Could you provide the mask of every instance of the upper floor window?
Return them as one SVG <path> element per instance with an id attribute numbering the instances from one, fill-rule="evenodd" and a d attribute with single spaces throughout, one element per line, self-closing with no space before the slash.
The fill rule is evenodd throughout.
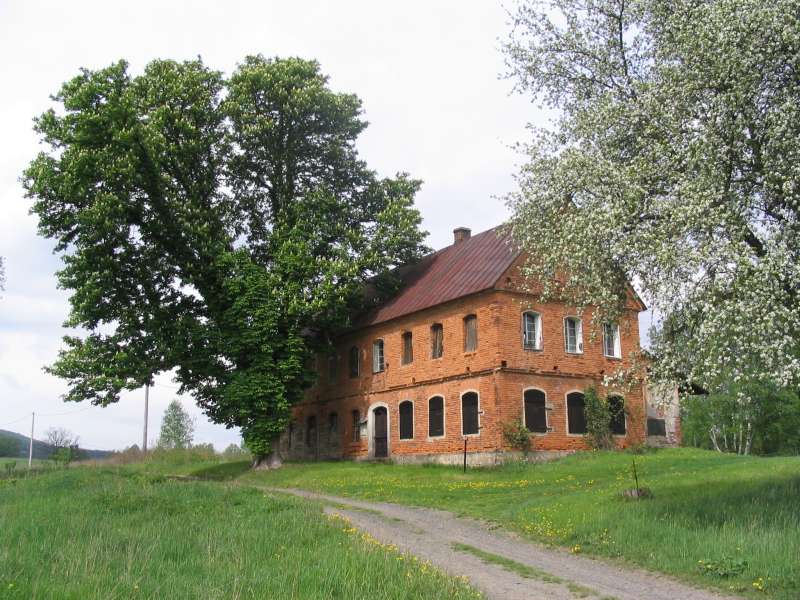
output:
<path id="1" fill-rule="evenodd" d="M 610 430 L 613 435 L 626 435 L 626 422 L 624 404 L 624 400 L 622 396 L 616 395 L 612 395 L 608 397 L 607 403 L 611 418 L 610 421 Z"/>
<path id="2" fill-rule="evenodd" d="M 384 371 L 385 366 L 384 361 L 384 341 L 380 339 L 373 342 L 372 351 L 372 367 L 373 373 L 378 373 Z"/>
<path id="3" fill-rule="evenodd" d="M 443 328 L 442 324 L 436 323 L 431 326 L 431 359 L 437 359 L 443 357 Z"/>
<path id="4" fill-rule="evenodd" d="M 543 391 L 536 389 L 528 389 L 524 391 L 524 413 L 525 425 L 529 432 L 544 433 L 548 432 L 546 409 L 546 397 Z"/>
<path id="5" fill-rule="evenodd" d="M 413 403 L 407 400 L 399 403 L 399 438 L 402 440 L 413 439 L 414 435 Z"/>
<path id="6" fill-rule="evenodd" d="M 569 353 L 583 353 L 582 330 L 582 326 L 581 319 L 574 317 L 567 317 L 564 321 L 565 350 Z"/>
<path id="7" fill-rule="evenodd" d="M 466 392 L 461 396 L 462 420 L 462 435 L 474 435 L 479 433 L 479 395 L 475 392 Z"/>
<path id="8" fill-rule="evenodd" d="M 478 329 L 477 316 L 473 314 L 464 317 L 464 352 L 473 352 L 477 350 L 478 342 Z"/>
<path id="9" fill-rule="evenodd" d="M 567 408 L 568 434 L 587 434 L 587 429 L 585 411 L 585 398 L 583 393 L 579 392 L 572 392 L 567 395 Z"/>
<path id="10" fill-rule="evenodd" d="M 328 363 L 328 377 L 329 383 L 336 383 L 338 375 L 338 358 L 337 354 L 332 354 L 334 355 L 329 356 Z"/>
<path id="11" fill-rule="evenodd" d="M 349 376 L 352 378 L 357 378 L 360 374 L 360 352 L 358 346 L 354 346 L 350 348 L 348 359 L 349 365 Z"/>
<path id="12" fill-rule="evenodd" d="M 359 410 L 356 409 L 352 411 L 352 441 L 356 442 L 360 441 L 361 437 L 361 421 L 360 414 Z"/>
<path id="13" fill-rule="evenodd" d="M 541 317 L 539 313 L 528 311 L 523 314 L 523 347 L 527 350 L 540 350 L 542 346 Z"/>
<path id="14" fill-rule="evenodd" d="M 411 332 L 404 332 L 402 335 L 402 364 L 409 364 L 413 362 L 413 337 Z"/>
<path id="15" fill-rule="evenodd" d="M 603 326 L 603 341 L 604 355 L 608 357 L 617 358 L 621 357 L 619 325 L 606 322 Z"/>
<path id="16" fill-rule="evenodd" d="M 444 398 L 441 396 L 435 396 L 429 399 L 428 404 L 429 429 L 428 434 L 429 437 L 440 437 L 444 435 Z"/>

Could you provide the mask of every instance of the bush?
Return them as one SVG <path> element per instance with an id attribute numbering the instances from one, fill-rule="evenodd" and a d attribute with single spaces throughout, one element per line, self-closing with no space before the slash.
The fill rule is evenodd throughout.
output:
<path id="1" fill-rule="evenodd" d="M 511 422 L 507 422 L 502 424 L 504 440 L 509 446 L 522 452 L 525 459 L 531 450 L 531 444 L 530 433 L 524 425 L 521 420 L 517 419 Z"/>
<path id="2" fill-rule="evenodd" d="M 591 386 L 584 391 L 585 403 L 585 414 L 588 440 L 593 449 L 609 449 L 613 447 L 611 431 L 611 414 L 608 404 L 607 399 L 600 397 L 595 387 Z"/>

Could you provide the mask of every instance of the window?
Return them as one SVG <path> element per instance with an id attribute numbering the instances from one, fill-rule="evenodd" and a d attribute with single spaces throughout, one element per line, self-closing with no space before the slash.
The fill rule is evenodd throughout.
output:
<path id="1" fill-rule="evenodd" d="M 586 425 L 585 410 L 584 412 L 585 403 L 584 394 L 580 392 L 573 392 L 567 395 L 567 408 L 568 430 L 568 434 L 586 434 L 587 430 Z"/>
<path id="2" fill-rule="evenodd" d="M 294 423 L 290 421 L 288 429 L 288 449 L 291 450 L 292 448 L 293 439 L 294 433 Z"/>
<path id="3" fill-rule="evenodd" d="M 464 352 L 473 352 L 477 350 L 478 342 L 478 337 L 477 316 L 473 314 L 474 315 L 467 315 L 464 319 Z"/>
<path id="4" fill-rule="evenodd" d="M 374 340 L 372 348 L 372 369 L 373 373 L 378 373 L 384 371 L 384 344 L 383 340 Z"/>
<path id="5" fill-rule="evenodd" d="M 479 433 L 479 398 L 477 392 L 467 392 L 461 396 L 462 420 L 462 435 L 474 435 Z"/>
<path id="6" fill-rule="evenodd" d="M 580 319 L 573 317 L 569 317 L 564 320 L 565 348 L 566 352 L 571 353 L 583 353 L 582 334 L 582 325 Z"/>
<path id="7" fill-rule="evenodd" d="M 611 416 L 610 423 L 610 430 L 613 435 L 619 435 L 624 436 L 626 433 L 626 422 L 623 397 L 616 395 L 608 396 L 608 408 Z"/>
<path id="8" fill-rule="evenodd" d="M 647 417 L 647 436 L 666 436 L 666 426 L 665 419 L 653 418 Z"/>
<path id="9" fill-rule="evenodd" d="M 310 416 L 307 418 L 306 437 L 306 445 L 310 447 L 316 446 L 317 437 L 316 424 L 316 416 Z"/>
<path id="10" fill-rule="evenodd" d="M 360 354 L 359 350 L 357 346 L 350 347 L 349 356 L 349 374 L 351 378 L 357 378 L 360 374 Z"/>
<path id="11" fill-rule="evenodd" d="M 429 437 L 439 437 L 444 436 L 444 398 L 440 396 L 435 396 L 429 399 L 428 404 L 429 429 L 428 434 Z"/>
<path id="12" fill-rule="evenodd" d="M 337 434 L 338 430 L 338 414 L 335 412 L 333 412 L 328 414 L 328 426 L 329 436 L 333 436 Z"/>
<path id="13" fill-rule="evenodd" d="M 542 346 L 541 343 L 541 318 L 538 312 L 525 312 L 523 315 L 523 347 L 527 350 L 540 350 Z"/>
<path id="14" fill-rule="evenodd" d="M 413 337 L 411 332 L 404 332 L 402 335 L 402 364 L 409 364 L 413 362 Z"/>
<path id="15" fill-rule="evenodd" d="M 618 324 L 606 323 L 603 326 L 603 341 L 604 355 L 608 357 L 617 358 L 621 357 L 619 329 Z"/>
<path id="16" fill-rule="evenodd" d="M 443 328 L 442 324 L 436 323 L 431 326 L 431 359 L 437 359 L 443 357 Z"/>
<path id="17" fill-rule="evenodd" d="M 334 354 L 329 356 L 328 363 L 328 379 L 330 384 L 336 383 L 338 375 L 338 355 Z"/>
<path id="18" fill-rule="evenodd" d="M 361 437 L 361 422 L 360 413 L 357 409 L 352 411 L 352 441 L 356 442 L 360 441 Z"/>
<path id="19" fill-rule="evenodd" d="M 538 433 L 546 433 L 548 429 L 547 425 L 546 406 L 546 397 L 543 391 L 535 389 L 528 389 L 524 391 L 524 413 L 525 425 L 528 431 Z"/>
<path id="20" fill-rule="evenodd" d="M 413 439 L 414 433 L 413 403 L 410 401 L 404 401 L 399 404 L 399 438 L 402 440 Z"/>

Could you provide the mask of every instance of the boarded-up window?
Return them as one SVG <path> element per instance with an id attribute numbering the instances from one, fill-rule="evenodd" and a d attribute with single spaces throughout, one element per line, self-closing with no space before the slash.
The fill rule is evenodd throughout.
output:
<path id="1" fill-rule="evenodd" d="M 567 404 L 568 432 L 571 434 L 585 434 L 587 431 L 585 413 L 585 399 L 583 394 L 579 392 L 573 392 L 567 395 Z"/>
<path id="2" fill-rule="evenodd" d="M 328 414 L 328 424 L 329 436 L 332 436 L 338 433 L 338 414 L 335 412 L 333 412 Z"/>
<path id="3" fill-rule="evenodd" d="M 547 433 L 546 403 L 546 397 L 544 391 L 533 389 L 529 389 L 524 391 L 524 402 L 525 424 L 528 431 L 539 433 Z"/>
<path id="4" fill-rule="evenodd" d="M 383 340 L 374 340 L 372 348 L 372 357 L 373 373 L 378 373 L 384 371 L 384 344 Z"/>
<path id="5" fill-rule="evenodd" d="M 611 323 L 605 323 L 603 326 L 603 339 L 604 355 L 613 358 L 620 358 L 621 354 L 619 330 L 619 326 Z"/>
<path id="6" fill-rule="evenodd" d="M 477 315 L 469 315 L 464 318 L 464 352 L 473 352 L 477 350 L 478 344 L 478 336 Z"/>
<path id="7" fill-rule="evenodd" d="M 583 353 L 582 332 L 582 325 L 580 319 L 573 317 L 569 317 L 564 320 L 565 350 L 569 353 Z"/>
<path id="8" fill-rule="evenodd" d="M 666 428 L 664 419 L 656 418 L 647 418 L 647 436 L 666 436 Z"/>
<path id="9" fill-rule="evenodd" d="M 350 348 L 348 359 L 349 365 L 349 374 L 351 378 L 357 378 L 360 373 L 360 353 L 358 347 L 354 346 Z"/>
<path id="10" fill-rule="evenodd" d="M 328 377 L 329 383 L 336 383 L 338 376 L 338 355 L 334 354 L 329 357 L 328 362 Z"/>
<path id="11" fill-rule="evenodd" d="M 413 362 L 413 337 L 411 332 L 404 332 L 402 336 L 402 364 L 409 364 Z"/>
<path id="12" fill-rule="evenodd" d="M 610 430 L 613 435 L 626 435 L 626 423 L 624 405 L 624 399 L 620 396 L 614 395 L 608 397 L 608 408 L 611 416 L 610 425 Z"/>
<path id="13" fill-rule="evenodd" d="M 399 406 L 399 438 L 402 440 L 413 439 L 414 435 L 413 414 L 413 403 L 410 401 L 402 401 Z"/>
<path id="14" fill-rule="evenodd" d="M 444 435 L 444 398 L 440 396 L 436 396 L 429 399 L 428 404 L 429 428 L 428 437 L 439 437 Z"/>
<path id="15" fill-rule="evenodd" d="M 541 349 L 541 322 L 540 315 L 535 312 L 525 312 L 523 315 L 523 347 L 527 350 L 537 350 Z"/>
<path id="16" fill-rule="evenodd" d="M 431 358 L 435 359 L 443 357 L 443 325 L 436 323 L 431 326 Z"/>
<path id="17" fill-rule="evenodd" d="M 361 437 L 361 421 L 360 414 L 359 410 L 352 410 L 352 441 L 356 442 L 360 441 Z"/>
<path id="18" fill-rule="evenodd" d="M 466 435 L 479 434 L 479 398 L 477 393 L 473 392 L 467 392 L 461 396 L 462 420 L 462 434 Z"/>
<path id="19" fill-rule="evenodd" d="M 316 416 L 310 416 L 307 418 L 306 435 L 306 445 L 310 447 L 315 447 L 317 442 Z"/>

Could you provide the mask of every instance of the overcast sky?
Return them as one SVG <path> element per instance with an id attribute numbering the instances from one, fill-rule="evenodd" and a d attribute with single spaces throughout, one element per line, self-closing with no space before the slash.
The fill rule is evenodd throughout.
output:
<path id="1" fill-rule="evenodd" d="M 329 76 L 332 89 L 358 94 L 370 125 L 358 143 L 363 159 L 384 176 L 405 170 L 425 183 L 416 201 L 430 235 L 428 245 L 438 248 L 450 243 L 454 226 L 467 226 L 478 232 L 501 223 L 509 213 L 500 197 L 514 188 L 512 175 L 522 159 L 509 146 L 526 139 L 525 124 L 544 117 L 525 97 L 511 94 L 512 82 L 502 79 L 503 59 L 498 46 L 509 30 L 506 13 L 497 0 L 380 2 L 376 1 L 159 1 L 116 2 L 0 0 L 0 79 L 4 84 L 0 102 L 0 256 L 6 256 L 7 286 L 0 303 L 0 428 L 29 433 L 31 411 L 37 411 L 37 437 L 49 427 L 66 427 L 80 436 L 83 447 L 113 449 L 141 442 L 143 390 L 127 393 L 118 405 L 103 409 L 60 401 L 65 385 L 41 370 L 56 357 L 68 308 L 65 293 L 56 289 L 54 273 L 60 262 L 52 253 L 52 242 L 36 236 L 36 220 L 28 214 L 30 202 L 24 198 L 18 176 L 38 150 L 31 119 L 51 106 L 49 96 L 82 67 L 99 68 L 124 57 L 136 74 L 153 58 L 191 59 L 200 54 L 208 66 L 230 73 L 246 54 L 316 58 Z M 218 449 L 240 440 L 238 432 L 209 423 L 188 397 L 182 400 L 197 418 L 196 442 L 213 442 Z M 155 440 L 165 406 L 175 395 L 176 385 L 165 375 L 151 391 L 150 440 Z"/>

